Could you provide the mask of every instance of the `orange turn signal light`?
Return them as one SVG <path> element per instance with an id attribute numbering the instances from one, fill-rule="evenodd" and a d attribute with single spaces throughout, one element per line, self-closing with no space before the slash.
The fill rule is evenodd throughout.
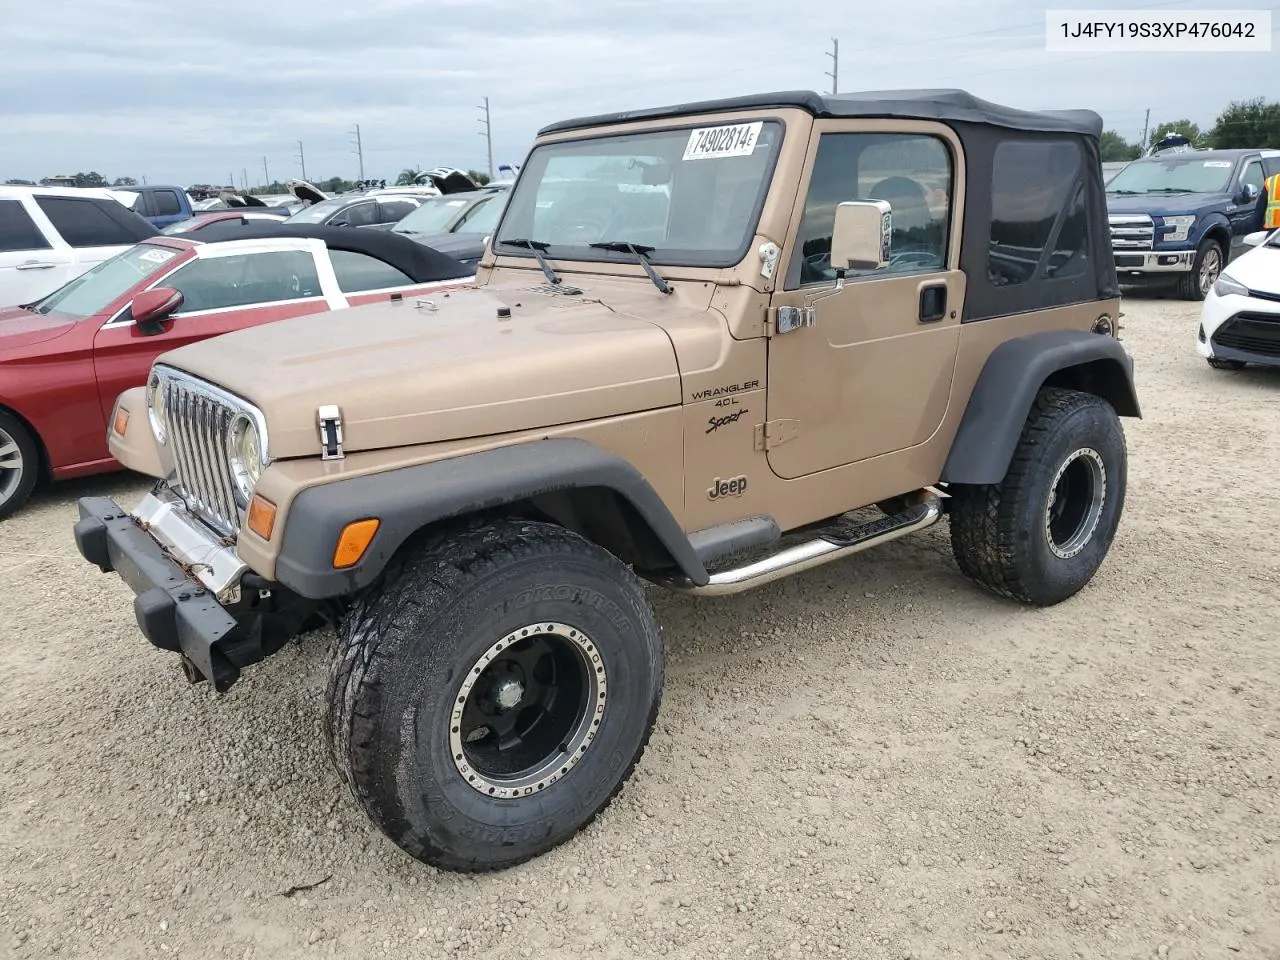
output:
<path id="1" fill-rule="evenodd" d="M 264 540 L 270 540 L 276 516 L 276 505 L 259 495 L 255 494 L 250 503 L 247 519 L 247 525 L 250 530 Z"/>
<path id="2" fill-rule="evenodd" d="M 380 519 L 364 519 L 346 524 L 339 536 L 333 559 L 333 566 L 337 569 L 349 568 L 360 561 L 380 526 Z"/>
<path id="3" fill-rule="evenodd" d="M 113 431 L 120 436 L 124 436 L 126 432 L 130 416 L 129 411 L 122 407 L 117 409 L 113 424 Z"/>

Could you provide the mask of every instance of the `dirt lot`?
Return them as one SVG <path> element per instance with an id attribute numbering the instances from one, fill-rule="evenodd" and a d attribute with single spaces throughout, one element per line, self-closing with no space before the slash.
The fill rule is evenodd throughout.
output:
<path id="1" fill-rule="evenodd" d="M 950 557 L 945 526 L 742 597 L 716 601 L 657 596 L 670 650 L 666 698 L 650 748 L 633 781 L 592 828 L 546 857 L 501 875 L 473 878 L 438 873 L 408 859 L 374 831 L 347 798 L 321 749 L 319 715 L 326 637 L 314 634 L 253 670 L 224 698 L 182 682 L 175 657 L 153 650 L 137 635 L 127 588 L 78 561 L 70 535 L 76 497 L 91 492 L 137 497 L 145 484 L 128 476 L 61 486 L 0 527 L 0 763 L 0 948 L 16 957 L 649 957 L 1280 957 L 1280 565 L 1275 546 L 1280 466 L 1280 371 L 1214 372 L 1191 351 L 1198 308 L 1174 301 L 1126 300 L 1127 343 L 1136 357 L 1146 421 L 1127 423 L 1132 460 L 1127 511 L 1111 556 L 1091 588 L 1058 608 L 1031 612 L 981 594 L 960 577 Z"/>

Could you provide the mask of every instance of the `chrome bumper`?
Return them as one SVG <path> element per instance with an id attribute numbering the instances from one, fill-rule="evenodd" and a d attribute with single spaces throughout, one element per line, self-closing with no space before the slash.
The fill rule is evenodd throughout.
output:
<path id="1" fill-rule="evenodd" d="M 1154 251 L 1128 252 L 1117 249 L 1114 254 L 1117 273 L 1121 278 L 1130 273 L 1187 273 L 1193 268 L 1196 252 L 1192 250 L 1182 251 Z"/>
<path id="2" fill-rule="evenodd" d="M 133 513 L 140 525 L 163 549 L 166 553 L 215 596 L 221 604 L 236 604 L 241 597 L 240 580 L 248 568 L 239 558 L 233 543 L 228 543 L 193 515 L 177 495 L 167 488 L 160 487 L 144 497 Z"/>

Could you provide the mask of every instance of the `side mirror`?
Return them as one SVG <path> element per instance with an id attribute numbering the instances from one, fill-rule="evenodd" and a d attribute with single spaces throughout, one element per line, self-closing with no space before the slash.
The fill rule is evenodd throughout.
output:
<path id="1" fill-rule="evenodd" d="M 139 333 L 145 336 L 153 336 L 164 332 L 163 323 L 183 304 L 184 296 L 178 289 L 164 287 L 157 287 L 138 294 L 134 299 L 131 306 L 133 318 Z"/>
<path id="2" fill-rule="evenodd" d="M 1270 234 L 1268 230 L 1253 232 L 1245 236 L 1242 241 L 1246 246 L 1255 247 L 1262 245 Z"/>
<path id="3" fill-rule="evenodd" d="M 1256 184 L 1248 183 L 1243 185 L 1240 192 L 1241 202 L 1248 203 L 1256 200 L 1260 195 L 1260 191 Z"/>
<path id="4" fill-rule="evenodd" d="M 848 270 L 875 270 L 884 268 L 889 264 L 892 227 L 891 205 L 887 201 L 877 200 L 840 202 L 835 211 L 830 257 L 831 265 L 839 278 Z"/>

